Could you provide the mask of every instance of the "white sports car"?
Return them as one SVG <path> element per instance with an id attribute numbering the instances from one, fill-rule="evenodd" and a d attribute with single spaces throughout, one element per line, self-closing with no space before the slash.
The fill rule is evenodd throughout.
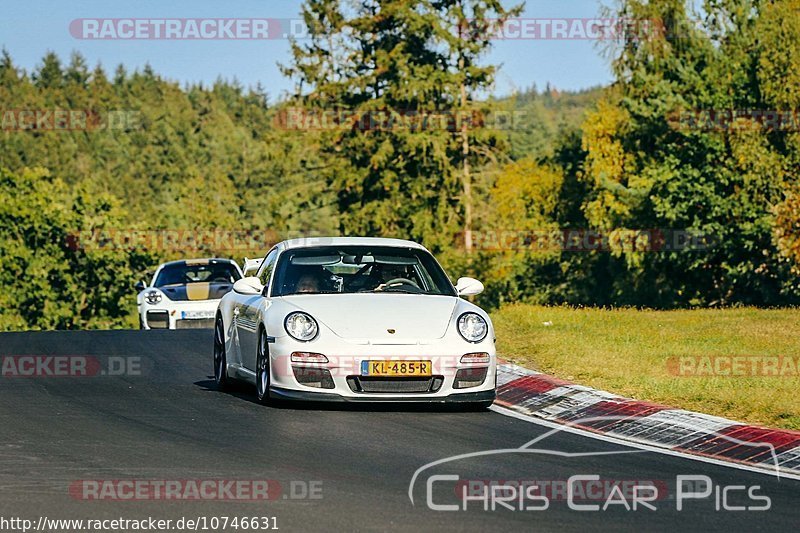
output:
<path id="1" fill-rule="evenodd" d="M 139 292 L 137 296 L 137 304 L 141 329 L 180 329 L 213 328 L 216 311 L 221 298 L 232 289 L 233 285 L 243 277 L 242 272 L 237 264 L 231 260 L 214 258 L 176 261 L 161 264 L 157 269 L 149 285 L 140 282 L 135 286 Z"/>
<path id="2" fill-rule="evenodd" d="M 487 313 L 459 296 L 479 294 L 484 286 L 473 278 L 460 278 L 455 288 L 431 253 L 418 244 L 405 240 L 344 237 L 340 238 L 288 240 L 278 244 L 264 257 L 255 277 L 246 277 L 234 283 L 233 290 L 222 298 L 215 318 L 214 353 L 215 381 L 222 390 L 232 378 L 255 384 L 259 401 L 266 404 L 270 398 L 299 400 L 461 402 L 483 409 L 495 399 L 496 365 L 494 330 Z"/>

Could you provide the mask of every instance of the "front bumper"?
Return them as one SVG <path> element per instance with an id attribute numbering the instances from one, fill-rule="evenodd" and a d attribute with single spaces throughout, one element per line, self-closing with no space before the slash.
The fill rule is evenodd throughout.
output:
<path id="1" fill-rule="evenodd" d="M 416 402 L 439 403 L 491 401 L 495 398 L 496 378 L 496 359 L 494 343 L 490 340 L 475 345 L 453 339 L 443 339 L 436 342 L 421 342 L 412 344 L 342 343 L 311 346 L 284 338 L 271 339 L 270 352 L 271 372 L 269 385 L 274 397 L 326 401 L 365 402 Z M 432 371 L 430 375 L 417 377 L 380 377 L 363 374 L 362 363 L 379 360 L 410 361 L 431 361 Z M 325 355 L 328 361 L 315 363 L 291 361 L 291 353 L 304 351 Z M 488 362 L 461 362 L 466 353 L 483 353 L 489 356 Z"/>
<path id="2" fill-rule="evenodd" d="M 144 329 L 184 329 L 213 328 L 215 314 L 220 300 L 210 300 L 177 302 L 165 299 L 155 305 L 144 303 L 140 308 L 140 318 Z M 200 317 L 190 318 L 194 315 L 196 317 L 199 312 Z"/>
<path id="3" fill-rule="evenodd" d="M 275 399 L 326 402 L 349 402 L 353 403 L 364 402 L 368 403 L 383 402 L 391 403 L 396 402 L 416 402 L 458 404 L 494 401 L 496 397 L 495 389 L 473 392 L 454 393 L 444 396 L 385 396 L 366 395 L 358 396 L 345 396 L 340 394 L 327 392 L 317 392 L 294 390 L 270 387 L 270 397 Z"/>

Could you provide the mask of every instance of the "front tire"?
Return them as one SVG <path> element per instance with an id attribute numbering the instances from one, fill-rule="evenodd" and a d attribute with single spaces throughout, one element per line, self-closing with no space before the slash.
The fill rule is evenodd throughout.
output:
<path id="1" fill-rule="evenodd" d="M 266 333 L 262 328 L 259 334 L 256 363 L 256 381 L 258 402 L 266 406 L 270 401 L 269 393 L 270 383 L 270 369 L 269 352 Z"/>
<path id="2" fill-rule="evenodd" d="M 229 386 L 230 380 L 227 374 L 227 362 L 225 346 L 224 325 L 222 317 L 218 316 L 215 324 L 214 343 L 214 374 L 216 386 L 218 390 L 224 390 Z"/>

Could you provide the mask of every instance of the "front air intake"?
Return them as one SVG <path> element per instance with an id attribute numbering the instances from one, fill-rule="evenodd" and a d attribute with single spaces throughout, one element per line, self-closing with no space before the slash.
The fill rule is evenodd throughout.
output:
<path id="1" fill-rule="evenodd" d="M 397 394 L 408 393 L 433 393 L 438 391 L 441 387 L 444 381 L 442 376 L 397 378 L 354 376 L 348 376 L 347 381 L 348 385 L 353 392 L 360 393 L 393 393 Z"/>
<path id="2" fill-rule="evenodd" d="M 146 319 L 148 327 L 152 329 L 169 329 L 169 317 L 167 311 L 147 311 L 146 315 Z"/>
<path id="3" fill-rule="evenodd" d="M 329 370 L 318 368 L 293 366 L 293 372 L 296 379 L 301 385 L 318 388 L 327 389 L 332 389 L 335 387 L 333 379 Z"/>
<path id="4" fill-rule="evenodd" d="M 486 366 L 481 368 L 467 368 L 458 370 L 455 377 L 454 386 L 455 389 L 461 389 L 480 386 L 485 381 L 488 369 Z"/>

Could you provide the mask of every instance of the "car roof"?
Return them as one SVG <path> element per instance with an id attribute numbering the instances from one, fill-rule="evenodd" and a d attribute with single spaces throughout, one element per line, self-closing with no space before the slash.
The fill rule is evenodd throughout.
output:
<path id="1" fill-rule="evenodd" d="M 225 258 L 200 258 L 196 259 L 192 259 L 178 260 L 166 262 L 161 264 L 160 267 L 171 266 L 184 266 L 203 265 L 210 264 L 216 262 L 224 262 L 231 263 L 238 266 L 233 260 Z"/>
<path id="2" fill-rule="evenodd" d="M 388 238 L 364 237 L 306 237 L 283 241 L 277 245 L 283 249 L 292 249 L 323 246 L 381 246 L 411 248 L 426 250 L 424 246 L 412 241 L 400 239 Z"/>

